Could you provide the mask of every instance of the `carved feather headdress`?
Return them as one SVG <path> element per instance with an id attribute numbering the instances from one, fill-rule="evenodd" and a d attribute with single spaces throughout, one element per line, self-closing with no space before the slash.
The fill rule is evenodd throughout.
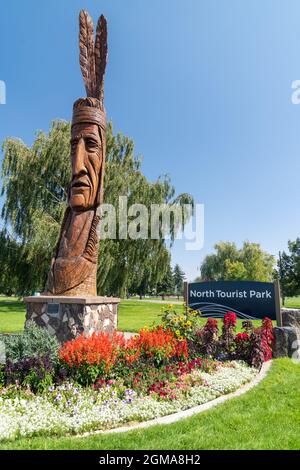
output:
<path id="1" fill-rule="evenodd" d="M 87 98 L 78 100 L 74 103 L 73 114 L 73 125 L 77 122 L 95 122 L 103 128 L 105 128 L 104 88 L 104 78 L 107 61 L 107 23 L 105 18 L 102 14 L 97 22 L 96 37 L 94 40 L 94 33 L 93 20 L 85 10 L 81 10 L 79 17 L 79 38 L 80 66 L 86 90 Z"/>
<path id="2" fill-rule="evenodd" d="M 79 17 L 79 25 L 80 29 L 79 34 L 80 65 L 86 89 L 87 97 L 97 98 L 103 105 L 104 89 L 104 77 L 107 60 L 107 23 L 105 18 L 102 14 L 98 20 L 96 31 L 96 38 L 94 44 L 94 32 L 92 19 L 86 11 L 81 10 Z"/>

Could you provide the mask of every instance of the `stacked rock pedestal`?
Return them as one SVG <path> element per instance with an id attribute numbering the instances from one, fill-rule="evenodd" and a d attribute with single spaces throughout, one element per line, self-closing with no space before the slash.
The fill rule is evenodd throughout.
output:
<path id="1" fill-rule="evenodd" d="M 282 326 L 278 326 L 274 327 L 274 337 L 275 337 L 273 354 L 275 358 L 282 357 L 291 357 L 295 359 L 300 359 L 300 310 L 296 309 L 288 309 L 282 308 L 281 311 L 282 322 Z"/>
<path id="2" fill-rule="evenodd" d="M 25 298 L 26 306 L 26 319 L 25 328 L 29 321 L 33 321 L 39 326 L 47 329 L 51 335 L 55 335 L 60 343 L 73 339 L 82 334 L 89 337 L 93 332 L 97 333 L 101 331 L 112 333 L 117 329 L 118 309 L 118 305 L 121 299 L 110 297 L 90 297 L 84 296 L 80 297 L 52 296 L 33 296 Z"/>

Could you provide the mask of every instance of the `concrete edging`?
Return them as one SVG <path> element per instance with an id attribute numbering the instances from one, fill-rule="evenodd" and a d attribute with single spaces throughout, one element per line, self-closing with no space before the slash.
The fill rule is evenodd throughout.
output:
<path id="1" fill-rule="evenodd" d="M 98 430 L 75 435 L 74 437 L 86 437 L 99 434 L 105 435 L 106 434 L 127 432 L 129 431 L 146 428 L 156 425 L 169 424 L 176 422 L 180 420 L 208 410 L 228 400 L 242 395 L 260 383 L 265 378 L 271 367 L 273 361 L 268 361 L 263 364 L 260 370 L 253 380 L 240 387 L 240 388 L 233 392 L 219 397 L 215 399 L 192 408 L 175 413 L 132 425 L 126 425 L 107 430 Z"/>

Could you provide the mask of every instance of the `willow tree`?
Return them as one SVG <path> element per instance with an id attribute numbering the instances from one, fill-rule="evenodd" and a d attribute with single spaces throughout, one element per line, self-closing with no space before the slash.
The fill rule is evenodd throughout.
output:
<path id="1" fill-rule="evenodd" d="M 33 145 L 29 147 L 19 139 L 7 138 L 2 145 L 4 156 L 2 167 L 2 193 L 4 200 L 2 215 L 9 237 L 10 243 L 14 243 L 18 250 L 18 256 L 22 261 L 17 270 L 18 291 L 42 290 L 45 286 L 51 258 L 59 233 L 61 222 L 67 204 L 68 186 L 71 175 L 69 155 L 70 124 L 64 121 L 53 121 L 48 134 L 38 131 Z M 97 278 L 98 294 L 124 295 L 127 291 L 138 292 L 142 289 L 151 290 L 162 280 L 170 265 L 170 255 L 166 245 L 166 236 L 172 242 L 179 228 L 175 220 L 171 217 L 171 224 L 168 230 L 160 228 L 158 240 L 150 238 L 133 240 L 119 237 L 119 227 L 117 222 L 116 239 L 103 239 L 100 245 L 98 274 Z M 144 204 L 149 210 L 149 218 L 151 204 L 193 204 L 192 198 L 187 194 L 176 195 L 170 180 L 166 175 L 153 182 L 148 181 L 141 169 L 141 159 L 135 156 L 133 141 L 120 133 L 114 136 L 111 123 L 107 130 L 107 139 L 106 170 L 104 186 L 104 200 L 106 204 L 112 204 L 116 209 L 117 217 L 119 209 L 118 205 L 120 196 L 127 196 L 129 208 L 134 203 Z M 13 267 L 7 256 L 7 269 L 12 271 Z"/>

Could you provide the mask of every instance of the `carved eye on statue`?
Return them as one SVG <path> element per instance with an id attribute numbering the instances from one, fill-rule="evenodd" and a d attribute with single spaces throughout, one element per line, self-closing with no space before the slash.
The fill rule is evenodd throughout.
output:
<path id="1" fill-rule="evenodd" d="M 78 139 L 71 139 L 70 143 L 71 145 L 71 152 L 74 153 L 75 153 L 77 145 L 78 145 Z"/>
<path id="2" fill-rule="evenodd" d="M 86 138 L 85 141 L 86 149 L 89 151 L 94 151 L 98 150 L 99 146 L 99 143 L 95 140 L 91 138 Z"/>

